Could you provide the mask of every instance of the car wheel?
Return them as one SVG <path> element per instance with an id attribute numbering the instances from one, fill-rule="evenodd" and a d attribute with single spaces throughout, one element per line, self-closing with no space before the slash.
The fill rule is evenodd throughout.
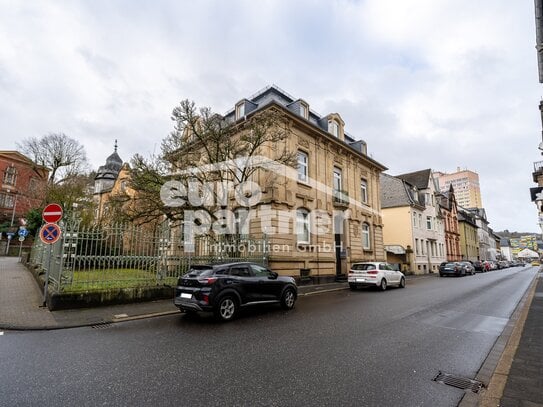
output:
<path id="1" fill-rule="evenodd" d="M 233 319 L 237 314 L 238 308 L 238 304 L 235 298 L 229 295 L 228 295 L 221 298 L 218 303 L 215 309 L 214 313 L 217 318 L 223 321 L 229 321 Z"/>
<path id="2" fill-rule="evenodd" d="M 399 284 L 399 288 L 405 288 L 406 285 L 406 281 L 404 277 L 402 277 Z"/>
<path id="3" fill-rule="evenodd" d="M 291 288 L 287 288 L 283 293 L 282 297 L 281 298 L 281 307 L 286 310 L 289 310 L 293 308 L 296 300 L 296 295 L 293 289 Z"/>
<path id="4" fill-rule="evenodd" d="M 354 291 L 354 290 L 358 290 L 356 289 L 358 288 L 356 284 L 351 284 L 353 283 L 349 284 L 350 289 Z"/>
<path id="5" fill-rule="evenodd" d="M 385 291 L 387 287 L 387 282 L 385 278 L 382 278 L 382 279 L 380 283 L 379 288 L 381 291 Z"/>

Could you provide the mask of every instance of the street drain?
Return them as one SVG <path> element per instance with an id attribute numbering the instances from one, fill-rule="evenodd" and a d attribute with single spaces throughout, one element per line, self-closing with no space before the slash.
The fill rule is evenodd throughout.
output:
<path id="1" fill-rule="evenodd" d="M 105 329 L 110 327 L 113 325 L 109 322 L 102 322 L 104 323 L 100 323 L 90 326 L 94 329 Z"/>
<path id="2" fill-rule="evenodd" d="M 469 390 L 474 393 L 478 393 L 481 389 L 483 387 L 483 383 L 478 381 L 458 376 L 452 374 L 444 373 L 440 371 L 436 377 L 432 380 L 440 383 L 458 388 L 464 390 Z"/>

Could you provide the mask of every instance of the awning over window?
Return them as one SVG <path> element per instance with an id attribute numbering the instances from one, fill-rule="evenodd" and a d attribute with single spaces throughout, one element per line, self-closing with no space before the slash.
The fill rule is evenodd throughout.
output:
<path id="1" fill-rule="evenodd" d="M 400 245 L 385 245 L 385 250 L 388 252 L 399 255 L 407 253 L 406 252 L 406 250 Z"/>

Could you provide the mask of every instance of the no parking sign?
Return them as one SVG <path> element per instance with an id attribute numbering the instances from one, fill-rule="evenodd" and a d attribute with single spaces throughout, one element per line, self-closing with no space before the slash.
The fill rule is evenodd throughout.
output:
<path id="1" fill-rule="evenodd" d="M 61 236 L 61 231 L 60 227 L 56 224 L 52 223 L 46 223 L 40 230 L 39 236 L 42 242 L 46 244 L 53 244 L 57 242 Z"/>

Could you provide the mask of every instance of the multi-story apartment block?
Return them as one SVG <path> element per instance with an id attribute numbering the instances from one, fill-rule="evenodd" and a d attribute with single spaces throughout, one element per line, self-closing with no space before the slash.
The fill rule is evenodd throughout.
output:
<path id="1" fill-rule="evenodd" d="M 433 175 L 437 179 L 439 186 L 440 192 L 447 192 L 451 186 L 454 188 L 456 198 L 458 205 L 464 208 L 483 208 L 480 189 L 479 177 L 477 173 L 466 169 L 464 171 L 457 167 L 457 171 L 453 173 L 445 173 L 437 171 Z"/>
<path id="2" fill-rule="evenodd" d="M 389 262 L 402 262 L 404 270 L 420 274 L 437 272 L 441 262 L 446 261 L 445 236 L 444 224 L 439 212 L 435 194 L 436 188 L 430 170 L 424 170 L 395 177 L 385 174 L 381 174 L 381 194 L 384 229 L 383 235 L 386 249 L 390 253 Z M 401 248 L 405 254 L 403 259 L 398 257 L 402 252 Z"/>
<path id="3" fill-rule="evenodd" d="M 49 172 L 48 168 L 34 163 L 31 159 L 16 151 L 0 151 L 0 173 L 2 177 L 2 181 L 0 193 L 0 223 L 6 222 L 12 225 L 16 224 L 19 219 L 24 217 L 31 209 L 38 208 L 44 203 Z"/>
<path id="4" fill-rule="evenodd" d="M 297 157 L 297 164 L 293 174 L 282 165 L 271 174 L 271 170 L 262 168 L 251 176 L 251 181 L 260 186 L 261 194 L 258 202 L 247 209 L 256 216 L 240 215 L 249 235 L 257 239 L 265 236 L 270 249 L 268 260 L 269 267 L 280 274 L 308 278 L 316 282 L 332 280 L 346 276 L 351 263 L 361 261 L 383 261 L 385 257 L 383 246 L 379 176 L 386 168 L 367 154 L 367 147 L 364 141 L 357 141 L 347 133 L 343 119 L 337 112 L 322 116 L 316 113 L 305 100 L 293 97 L 276 86 L 270 86 L 250 97 L 241 100 L 220 119 L 234 126 L 232 138 L 244 133 L 243 123 L 258 119 L 266 112 L 271 111 L 279 115 L 282 124 L 287 124 L 289 136 L 278 145 L 263 146 L 258 152 L 258 156 L 273 160 L 277 159 L 280 150 L 284 149 Z M 330 221 L 324 226 L 319 226 L 316 218 L 322 215 Z M 270 185 L 270 175 L 274 176 Z"/>
<path id="5" fill-rule="evenodd" d="M 474 261 L 479 260 L 479 244 L 476 217 L 470 212 L 459 208 L 458 216 L 460 239 L 460 247 L 461 255 L 463 260 Z"/>

